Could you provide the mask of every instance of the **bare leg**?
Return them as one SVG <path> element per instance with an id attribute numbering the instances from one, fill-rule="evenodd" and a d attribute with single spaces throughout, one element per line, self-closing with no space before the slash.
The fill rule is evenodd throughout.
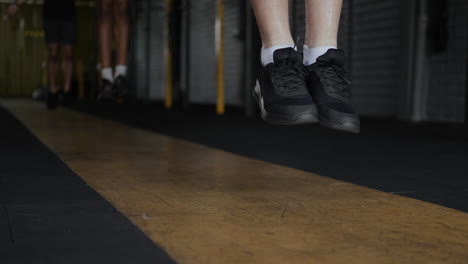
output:
<path id="1" fill-rule="evenodd" d="M 53 44 L 48 44 L 48 67 L 49 87 L 49 91 L 53 93 L 57 92 L 56 77 L 57 77 L 58 65 L 59 49 L 59 45 L 55 43 Z"/>
<path id="2" fill-rule="evenodd" d="M 64 88 L 64 92 L 68 93 L 71 89 L 71 85 L 73 68 L 73 46 L 69 45 L 66 45 L 62 46 L 63 51 L 62 58 L 62 70 L 64 74 L 64 82 L 65 80 Z"/>
<path id="3" fill-rule="evenodd" d="M 129 34 L 128 0 L 114 0 L 113 8 L 114 18 L 116 29 L 117 58 L 116 65 L 126 65 L 127 61 Z"/>
<path id="4" fill-rule="evenodd" d="M 101 58 L 101 65 L 103 68 L 107 68 L 111 67 L 112 40 L 113 31 L 112 28 L 112 6 L 113 0 L 97 0 L 98 18 L 98 27 L 99 43 L 99 47 Z"/>
<path id="5" fill-rule="evenodd" d="M 337 37 L 342 5 L 342 0 L 306 0 L 307 25 L 306 30 L 305 44 L 310 48 L 322 46 L 337 46 Z"/>
<path id="6" fill-rule="evenodd" d="M 251 0 L 253 8 L 257 21 L 263 44 L 260 56 L 263 67 L 260 69 L 253 93 L 260 107 L 262 119 L 268 123 L 281 125 L 317 123 L 317 111 L 313 104 L 311 97 L 307 91 L 307 87 L 301 69 L 301 61 L 302 57 L 298 52 L 293 49 L 294 45 L 289 26 L 289 0 Z"/>
<path id="7" fill-rule="evenodd" d="M 289 18 L 288 0 L 251 0 L 252 4 L 259 28 L 264 48 L 268 48 L 274 46 L 288 44 L 294 44 L 290 31 Z M 326 2 L 327 0 L 318 0 Z"/>
<path id="8" fill-rule="evenodd" d="M 351 93 L 349 87 L 349 82 L 346 77 L 346 72 L 344 68 L 345 58 L 344 51 L 337 49 L 337 37 L 342 5 L 342 0 L 306 0 L 307 25 L 304 52 L 304 65 L 309 66 L 308 69 L 311 76 L 315 76 L 313 81 L 308 83 L 308 87 L 320 114 L 321 119 L 320 121 L 321 125 L 332 129 L 355 133 L 359 133 L 360 129 L 360 122 L 358 114 L 354 109 L 351 102 Z"/>

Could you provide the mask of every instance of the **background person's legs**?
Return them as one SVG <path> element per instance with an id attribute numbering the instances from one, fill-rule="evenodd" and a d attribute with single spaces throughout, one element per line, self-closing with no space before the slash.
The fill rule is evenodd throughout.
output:
<path id="1" fill-rule="evenodd" d="M 72 75 L 73 71 L 73 46 L 69 45 L 63 45 L 62 48 L 62 69 L 64 76 L 64 82 L 65 80 L 64 87 L 64 92 L 66 93 L 70 92 L 71 88 Z"/>
<path id="2" fill-rule="evenodd" d="M 116 29 L 117 58 L 116 65 L 115 77 L 120 75 L 125 76 L 127 69 L 126 69 L 128 53 L 129 31 L 129 23 L 128 4 L 128 0 L 114 0 L 113 5 L 113 12 Z"/>
<path id="3" fill-rule="evenodd" d="M 98 31 L 99 45 L 99 49 L 101 60 L 102 74 L 102 78 L 112 82 L 113 80 L 111 56 L 112 54 L 112 38 L 113 32 L 112 21 L 113 15 L 112 8 L 113 0 L 97 0 L 98 19 Z"/>
<path id="4" fill-rule="evenodd" d="M 306 22 L 306 31 L 304 53 L 304 64 L 309 65 L 315 63 L 316 58 L 324 54 L 328 49 L 337 47 L 337 37 L 342 5 L 342 0 L 305 0 L 306 4 L 306 11 L 307 15 Z"/>
<path id="5" fill-rule="evenodd" d="M 56 108 L 58 103 L 58 89 L 56 80 L 59 66 L 59 44 L 57 43 L 48 42 L 48 70 L 49 84 L 49 88 L 47 98 L 47 102 L 46 104 L 49 109 L 52 110 Z"/>
<path id="6" fill-rule="evenodd" d="M 289 23 L 289 15 L 288 0 L 253 0 L 251 1 L 261 36 L 263 45 L 261 55 L 262 64 L 264 65 L 273 62 L 273 54 L 275 50 L 288 47 L 294 47 L 294 42 L 291 35 Z"/>
<path id="7" fill-rule="evenodd" d="M 57 74 L 58 70 L 59 47 L 60 46 L 56 43 L 50 43 L 52 44 L 48 44 L 48 69 L 49 87 L 49 91 L 52 93 L 56 93 L 58 90 L 56 83 Z"/>

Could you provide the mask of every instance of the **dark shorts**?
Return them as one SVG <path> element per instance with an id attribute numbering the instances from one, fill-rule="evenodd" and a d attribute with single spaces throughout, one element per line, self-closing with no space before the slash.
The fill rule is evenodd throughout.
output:
<path id="1" fill-rule="evenodd" d="M 44 21 L 44 25 L 45 39 L 47 44 L 56 44 L 54 43 L 65 45 L 75 45 L 76 39 L 76 25 L 75 21 L 69 20 L 56 20 L 46 19 Z"/>

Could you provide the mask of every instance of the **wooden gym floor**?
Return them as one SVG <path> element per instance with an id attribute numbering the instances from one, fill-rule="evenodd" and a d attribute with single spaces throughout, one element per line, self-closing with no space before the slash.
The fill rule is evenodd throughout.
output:
<path id="1" fill-rule="evenodd" d="M 123 214 L 178 263 L 432 263 L 468 263 L 468 214 L 441 206 L 368 188 L 307 172 L 238 155 L 221 150 L 131 127 L 67 109 L 49 112 L 39 103 L 26 100 L 7 100 L 0 102 L 44 144 L 57 155 L 79 176 Z"/>

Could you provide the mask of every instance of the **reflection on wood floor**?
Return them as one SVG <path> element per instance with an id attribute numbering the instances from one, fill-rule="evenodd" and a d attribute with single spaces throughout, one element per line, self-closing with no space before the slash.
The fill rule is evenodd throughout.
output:
<path id="1" fill-rule="evenodd" d="M 294 169 L 243 157 L 222 151 L 154 133 L 128 127 L 118 123 L 63 109 L 53 112 L 47 112 L 41 103 L 15 100 L 1 102 L 45 144 L 56 153 L 79 175 L 180 263 L 416 263 L 468 263 L 468 215 L 452 209 L 362 187 Z"/>

